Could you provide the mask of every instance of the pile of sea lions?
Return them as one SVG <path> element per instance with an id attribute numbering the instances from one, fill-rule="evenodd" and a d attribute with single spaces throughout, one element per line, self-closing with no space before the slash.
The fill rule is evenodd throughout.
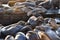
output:
<path id="1" fill-rule="evenodd" d="M 13 1 L 11 0 L 10 1 L 8 0 L 8 3 L 7 0 L 5 1 L 7 2 L 2 2 L 2 0 L 0 0 L 0 40 L 60 40 L 60 1 L 58 0 L 24 0 L 26 1 L 22 0 L 20 3 L 20 0 Z M 6 4 L 3 4 L 4 3 Z"/>

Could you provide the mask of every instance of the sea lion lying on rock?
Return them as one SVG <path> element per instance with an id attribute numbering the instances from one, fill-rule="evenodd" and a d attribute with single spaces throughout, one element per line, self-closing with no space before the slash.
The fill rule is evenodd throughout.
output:
<path id="1" fill-rule="evenodd" d="M 38 34 L 32 31 L 30 31 L 26 34 L 27 40 L 40 40 L 40 38 Z"/>
<path id="2" fill-rule="evenodd" d="M 14 35 L 15 36 L 18 31 L 22 28 L 24 27 L 21 25 L 11 25 L 13 26 L 9 25 L 11 26 L 7 26 L 1 29 L 2 34 L 5 35 Z"/>
<path id="3" fill-rule="evenodd" d="M 59 4 L 58 6 L 59 2 L 59 0 L 49 0 L 45 1 L 39 4 L 40 5 L 47 9 L 56 9 L 56 7 L 59 8 Z M 56 5 L 56 3 L 57 3 L 57 4 Z"/>
<path id="4" fill-rule="evenodd" d="M 13 36 L 9 35 L 8 34 L 5 38 L 5 40 L 15 40 L 15 38 Z"/>
<path id="5" fill-rule="evenodd" d="M 45 32 L 48 36 L 50 39 L 51 40 L 60 40 L 60 38 L 54 31 L 49 28 L 46 28 Z"/>
<path id="6" fill-rule="evenodd" d="M 24 33 L 20 32 L 18 32 L 15 37 L 15 40 L 26 40 L 26 37 Z"/>
<path id="7" fill-rule="evenodd" d="M 40 6 L 37 8 L 33 9 L 33 10 L 28 12 L 27 15 L 27 16 L 32 15 L 36 16 L 36 15 L 40 16 L 40 15 L 45 13 L 47 11 L 44 7 Z"/>
<path id="8" fill-rule="evenodd" d="M 38 31 L 38 34 L 41 40 L 50 40 L 50 39 L 44 32 L 40 31 L 39 33 Z"/>

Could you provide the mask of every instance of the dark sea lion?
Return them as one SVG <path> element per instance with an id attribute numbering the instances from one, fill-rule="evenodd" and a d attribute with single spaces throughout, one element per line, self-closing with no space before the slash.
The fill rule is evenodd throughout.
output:
<path id="1" fill-rule="evenodd" d="M 15 40 L 26 40 L 25 34 L 21 32 L 18 32 L 15 37 Z"/>
<path id="2" fill-rule="evenodd" d="M 32 31 L 30 31 L 26 34 L 27 40 L 40 40 L 40 39 L 39 35 Z"/>

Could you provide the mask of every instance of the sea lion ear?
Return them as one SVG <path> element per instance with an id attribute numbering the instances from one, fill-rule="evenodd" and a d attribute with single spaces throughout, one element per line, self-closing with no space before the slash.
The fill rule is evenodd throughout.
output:
<path id="1" fill-rule="evenodd" d="M 9 35 L 7 36 L 6 36 L 5 40 L 15 40 L 13 36 Z"/>

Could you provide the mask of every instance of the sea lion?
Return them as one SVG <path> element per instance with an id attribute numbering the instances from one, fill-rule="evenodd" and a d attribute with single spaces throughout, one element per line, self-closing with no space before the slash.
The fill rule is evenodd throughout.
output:
<path id="1" fill-rule="evenodd" d="M 25 34 L 21 32 L 18 32 L 15 37 L 15 40 L 26 40 Z"/>
<path id="2" fill-rule="evenodd" d="M 40 40 L 40 38 L 38 34 L 33 31 L 30 31 L 26 34 L 27 40 Z"/>
<path id="3" fill-rule="evenodd" d="M 13 36 L 9 35 L 8 34 L 5 38 L 5 40 L 15 40 L 15 38 Z"/>

